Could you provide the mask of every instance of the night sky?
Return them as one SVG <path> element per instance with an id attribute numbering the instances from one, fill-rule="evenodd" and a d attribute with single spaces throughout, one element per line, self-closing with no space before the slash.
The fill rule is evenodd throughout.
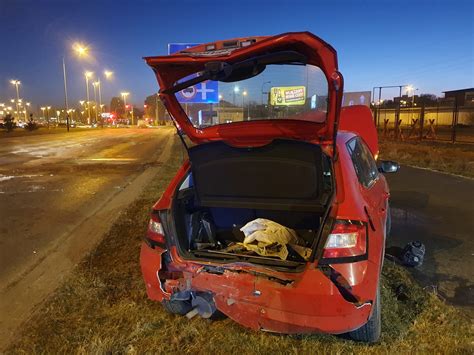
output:
<path id="1" fill-rule="evenodd" d="M 124 90 L 131 93 L 129 101 L 141 105 L 145 97 L 158 90 L 155 77 L 143 60 L 143 56 L 166 54 L 169 42 L 202 42 L 255 35 L 270 35 L 290 31 L 311 31 L 334 46 L 338 52 L 340 69 L 344 76 L 346 91 L 372 90 L 372 86 L 410 84 L 419 89 L 418 93 L 430 93 L 441 95 L 442 91 L 474 86 L 474 0 L 428 1 L 297 1 L 241 1 L 84 1 L 46 1 L 0 0 L 0 102 L 6 102 L 15 96 L 14 86 L 8 82 L 12 79 L 21 79 L 20 94 L 36 108 L 45 104 L 60 105 L 63 101 L 62 71 L 61 62 L 65 53 L 68 70 L 70 106 L 85 98 L 85 84 L 83 74 L 85 68 L 100 74 L 105 68 L 114 71 L 115 79 L 107 83 L 102 77 L 104 102 L 110 103 L 110 97 Z M 70 48 L 75 39 L 89 44 L 94 59 L 89 62 L 79 60 L 73 56 Z M 387 91 L 387 95 L 393 96 L 396 92 Z"/>

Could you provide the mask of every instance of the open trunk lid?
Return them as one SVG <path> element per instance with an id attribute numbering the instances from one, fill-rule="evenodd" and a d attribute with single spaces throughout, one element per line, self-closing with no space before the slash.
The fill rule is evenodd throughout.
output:
<path id="1" fill-rule="evenodd" d="M 223 142 L 216 142 L 194 146 L 189 151 L 194 187 L 197 199 L 199 205 L 210 207 L 259 209 L 276 210 L 324 212 L 332 190 L 332 184 L 329 159 L 322 151 L 320 146 L 304 142 L 276 139 L 270 144 L 260 147 L 232 147 Z"/>
<path id="2" fill-rule="evenodd" d="M 319 38 L 308 32 L 288 33 L 270 37 L 253 37 L 214 42 L 194 47 L 168 56 L 146 57 L 146 61 L 153 69 L 157 77 L 160 88 L 160 97 L 174 122 L 196 144 L 222 140 L 236 146 L 253 146 L 266 144 L 276 138 L 287 138 L 307 141 L 333 143 L 335 137 L 343 88 L 343 77 L 338 71 L 336 51 L 328 44 Z M 311 83 L 304 85 L 279 87 L 267 80 L 261 86 L 261 100 L 251 98 L 252 92 L 256 97 L 260 92 L 260 87 L 242 91 L 236 100 L 238 87 L 234 87 L 233 100 L 223 97 L 231 94 L 219 91 L 219 98 L 210 109 L 201 109 L 199 115 L 203 116 L 210 115 L 212 124 L 203 124 L 206 118 L 199 117 L 199 123 L 195 122 L 197 113 L 189 113 L 186 101 L 200 90 L 206 92 L 206 87 L 201 85 L 209 79 L 220 83 L 232 83 L 237 78 L 251 79 L 253 75 L 264 74 L 269 66 L 277 68 L 283 64 L 315 66 L 325 76 L 325 93 L 317 92 L 309 98 Z M 240 118 L 224 121 L 219 117 L 213 117 L 215 111 L 221 112 L 228 111 L 238 111 Z M 271 110 L 272 116 L 253 119 L 260 102 L 261 108 Z M 318 100 L 326 105 L 322 114 L 314 109 Z M 264 104 L 264 94 L 268 94 L 268 105 Z M 303 104 L 309 110 L 302 110 Z M 236 101 L 242 101 L 241 107 Z M 298 111 L 298 104 L 302 105 Z M 264 91 L 265 85 L 268 92 Z"/>

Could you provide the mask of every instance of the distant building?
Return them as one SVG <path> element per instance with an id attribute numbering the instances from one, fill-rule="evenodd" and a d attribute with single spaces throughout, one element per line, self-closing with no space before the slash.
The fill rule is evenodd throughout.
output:
<path id="1" fill-rule="evenodd" d="M 457 101 L 457 105 L 460 106 L 473 106 L 474 104 L 474 88 L 466 88 L 468 89 L 463 89 L 447 91 L 443 92 L 445 94 L 445 98 L 448 99 L 454 99 Z"/>

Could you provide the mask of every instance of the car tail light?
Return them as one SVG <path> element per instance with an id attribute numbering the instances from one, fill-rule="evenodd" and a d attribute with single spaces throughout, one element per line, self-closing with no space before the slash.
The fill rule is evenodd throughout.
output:
<path id="1" fill-rule="evenodd" d="M 152 214 L 152 215 L 149 221 L 147 233 L 147 238 L 152 241 L 163 245 L 165 244 L 165 237 L 163 227 L 160 219 L 157 214 Z"/>
<path id="2" fill-rule="evenodd" d="M 367 236 L 366 225 L 362 223 L 347 221 L 337 221 L 327 239 L 323 253 L 323 258 L 341 258 L 362 256 L 366 254 L 367 250 Z"/>

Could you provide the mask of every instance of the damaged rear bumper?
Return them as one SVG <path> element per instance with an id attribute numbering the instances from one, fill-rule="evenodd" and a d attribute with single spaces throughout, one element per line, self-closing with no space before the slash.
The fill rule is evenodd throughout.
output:
<path id="1" fill-rule="evenodd" d="M 337 276 L 337 280 L 313 265 L 309 265 L 302 273 L 294 274 L 255 271 L 250 265 L 226 268 L 220 267 L 211 268 L 192 262 L 178 261 L 174 256 L 172 261 L 167 262 L 167 271 L 162 270 L 164 250 L 159 248 L 153 249 L 144 243 L 141 250 L 141 265 L 149 299 L 160 301 L 171 299 L 173 294 L 184 291 L 205 292 L 212 294 L 216 308 L 238 323 L 251 329 L 282 333 L 312 333 L 319 332 L 337 334 L 344 333 L 358 328 L 367 322 L 372 312 L 372 300 L 376 292 L 372 276 L 376 271 L 370 269 L 369 262 L 365 261 L 351 264 L 348 274 L 343 265 L 338 265 L 337 270 L 333 270 Z M 343 287 L 348 293 L 341 292 Z"/>

